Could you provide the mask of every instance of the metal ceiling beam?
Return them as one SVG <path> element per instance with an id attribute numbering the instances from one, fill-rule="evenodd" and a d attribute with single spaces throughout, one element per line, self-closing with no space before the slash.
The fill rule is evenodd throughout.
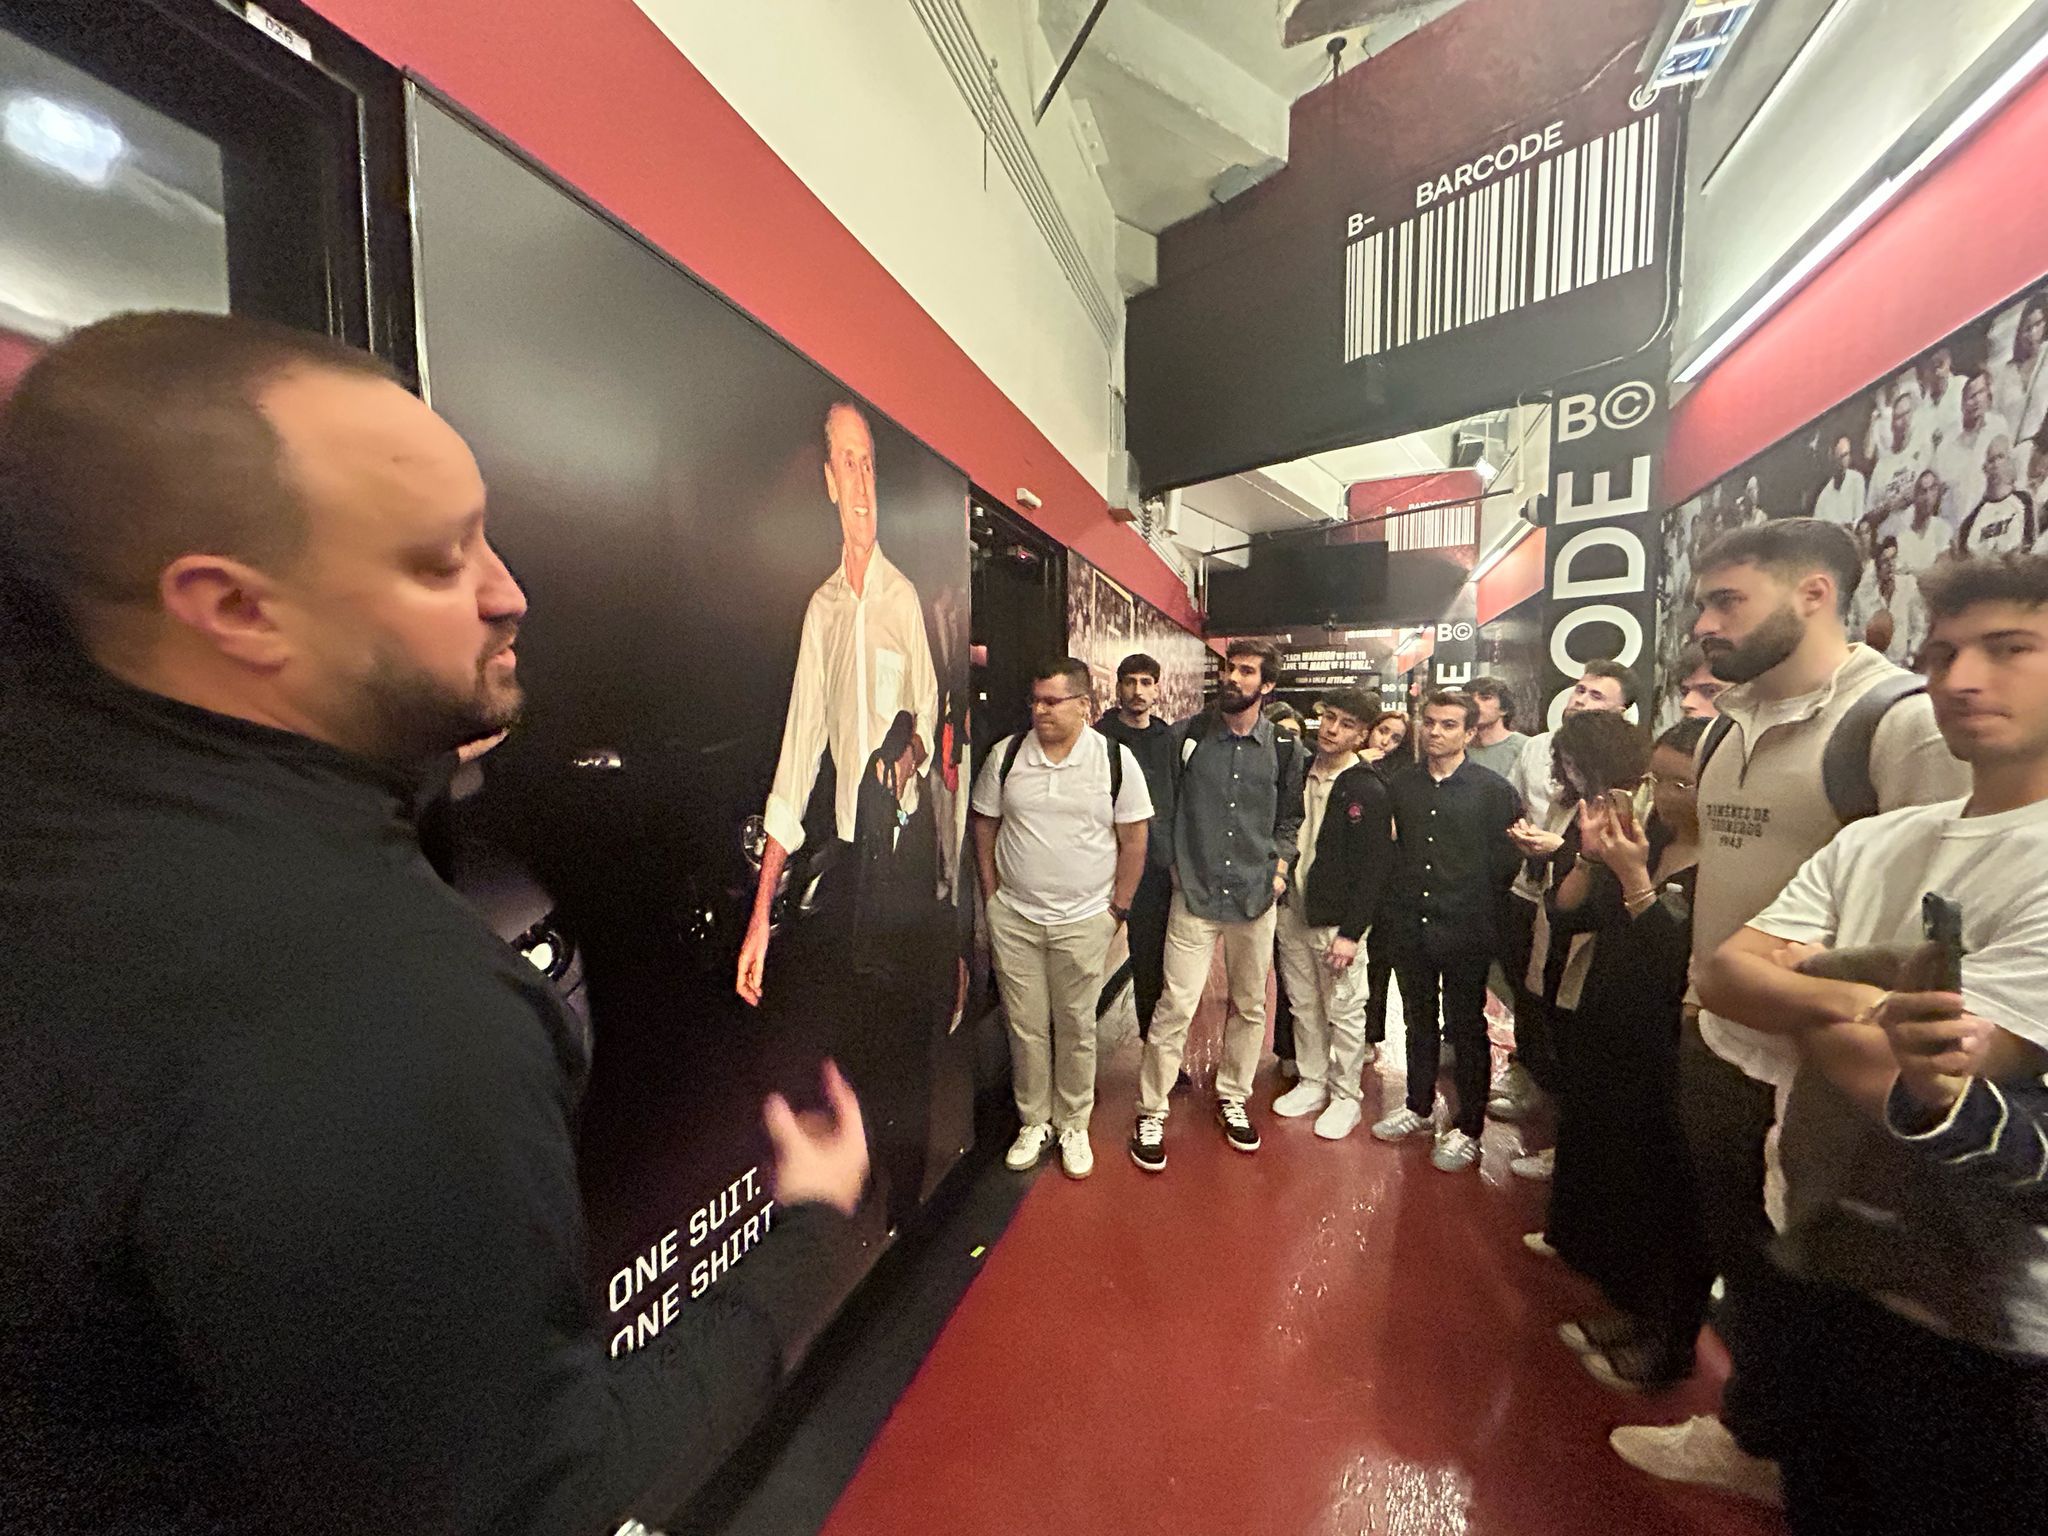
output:
<path id="1" fill-rule="evenodd" d="M 1090 11 L 1056 70 L 1044 94 L 1034 110 L 1034 123 L 1041 122 L 1070 70 L 1086 44 L 1097 22 L 1108 4 L 1108 0 L 1095 0 Z"/>

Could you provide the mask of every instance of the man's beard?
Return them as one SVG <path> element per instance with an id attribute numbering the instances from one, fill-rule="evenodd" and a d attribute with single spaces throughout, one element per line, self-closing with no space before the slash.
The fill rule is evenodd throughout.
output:
<path id="1" fill-rule="evenodd" d="M 514 677 L 494 682 L 489 671 L 492 657 L 502 652 L 511 637 L 495 639 L 489 652 L 478 663 L 471 688 L 455 692 L 409 659 L 387 653 L 378 655 L 364 683 L 366 725 L 387 756 L 399 760 L 429 757 L 493 735 L 516 723 L 523 709 L 524 693 Z"/>
<path id="2" fill-rule="evenodd" d="M 1219 704 L 1223 713 L 1230 714 L 1238 713 L 1253 706 L 1257 701 L 1257 694 L 1243 692 L 1235 685 L 1225 681 L 1219 687 Z"/>
<path id="3" fill-rule="evenodd" d="M 1789 603 L 1764 620 L 1738 644 L 1712 639 L 1701 642 L 1710 670 L 1717 679 L 1732 684 L 1749 682 L 1778 666 L 1795 652 L 1805 636 L 1805 628 Z"/>

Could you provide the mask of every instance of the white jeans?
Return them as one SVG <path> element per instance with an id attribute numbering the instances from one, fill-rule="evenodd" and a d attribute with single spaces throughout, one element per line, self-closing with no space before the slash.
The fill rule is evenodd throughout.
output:
<path id="1" fill-rule="evenodd" d="M 1322 1083 L 1333 1098 L 1360 1099 L 1366 1038 L 1366 1008 L 1369 986 L 1364 940 L 1353 963 L 1341 972 L 1332 972 L 1325 959 L 1338 933 L 1335 927 L 1308 927 L 1293 904 L 1279 907 L 1276 928 L 1278 960 L 1294 1019 L 1295 1058 L 1303 1083 Z"/>
<path id="2" fill-rule="evenodd" d="M 1221 938 L 1230 1000 L 1216 1090 L 1219 1099 L 1249 1099 L 1267 1028 L 1265 996 L 1274 949 L 1275 907 L 1249 922 L 1224 923 L 1190 914 L 1179 891 L 1174 892 L 1164 946 L 1164 986 L 1145 1049 L 1139 1089 L 1139 1113 L 1164 1117 L 1168 1112 L 1168 1100 L 1183 1058 L 1190 1024 L 1207 985 L 1217 941 Z"/>
<path id="3" fill-rule="evenodd" d="M 1092 1114 L 1097 1052 L 1095 1006 L 1104 976 L 1107 956 L 1119 925 L 1108 911 L 1074 923 L 1051 926 L 1037 923 L 1014 912 L 1000 890 L 987 907 L 992 952 L 1011 1043 L 1014 1096 L 1021 1124 L 1085 1130 Z"/>

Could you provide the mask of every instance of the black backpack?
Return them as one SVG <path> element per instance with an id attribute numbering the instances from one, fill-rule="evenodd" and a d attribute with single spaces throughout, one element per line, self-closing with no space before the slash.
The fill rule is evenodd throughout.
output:
<path id="1" fill-rule="evenodd" d="M 1109 750 L 1111 814 L 1113 823 L 1116 803 L 1120 796 L 1123 779 L 1123 762 L 1124 746 L 1105 734 L 1103 738 Z M 1004 745 L 998 769 L 999 791 L 1005 786 L 1028 733 L 1020 732 L 1008 738 Z"/>
<path id="2" fill-rule="evenodd" d="M 1925 678 L 1908 673 L 1888 676 L 1860 696 L 1839 719 L 1823 750 L 1823 787 L 1833 813 L 1844 825 L 1878 814 L 1880 807 L 1878 792 L 1870 774 L 1870 761 L 1875 735 L 1885 715 L 1896 704 L 1926 691 Z M 1708 761 L 1735 724 L 1724 715 L 1715 720 L 1703 738 L 1696 763 L 1695 780 L 1702 778 Z"/>

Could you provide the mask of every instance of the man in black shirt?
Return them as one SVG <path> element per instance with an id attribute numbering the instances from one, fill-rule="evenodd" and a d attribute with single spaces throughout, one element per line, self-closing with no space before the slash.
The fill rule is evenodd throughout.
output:
<path id="1" fill-rule="evenodd" d="M 1152 714 L 1160 692 L 1160 663 L 1142 651 L 1123 658 L 1117 673 L 1117 709 L 1098 717 L 1095 727 L 1113 742 L 1127 746 L 1142 767 L 1154 809 L 1149 834 L 1147 862 L 1127 920 L 1129 964 L 1140 1037 L 1147 1040 L 1163 985 L 1163 954 L 1172 893 L 1174 795 L 1178 776 L 1173 728 Z M 1122 982 L 1119 976 L 1105 985 L 1099 1015 Z"/>
<path id="2" fill-rule="evenodd" d="M 604 1533 L 651 1488 L 700 1477 L 745 1432 L 835 1272 L 867 1171 L 858 1107 L 834 1070 L 824 1074 L 831 1115 L 804 1122 L 771 1097 L 773 1236 L 640 1351 L 609 1360 L 590 1291 L 570 1123 L 584 1060 L 579 1028 L 555 990 L 433 875 L 411 822 L 426 762 L 510 724 L 522 702 L 512 647 L 526 601 L 484 535 L 484 484 L 462 439 L 369 358 L 323 339 L 235 318 L 129 315 L 80 332 L 41 358 L 0 413 L 0 573 L 34 655 L 14 654 L 0 698 L 0 921 L 11 940 L 0 1005 L 0 1530 L 49 1532 Z"/>
<path id="3" fill-rule="evenodd" d="M 1455 1125 L 1436 1139 L 1431 1162 L 1448 1173 L 1477 1167 L 1490 1072 L 1490 1052 L 1483 1018 L 1487 976 L 1495 946 L 1500 905 L 1521 858 L 1507 833 L 1521 815 L 1520 798 L 1506 780 L 1468 760 L 1465 753 L 1479 719 L 1476 702 L 1463 693 L 1437 691 L 1425 699 L 1419 727 L 1424 761 L 1394 777 L 1390 785 L 1397 836 L 1395 868 L 1383 921 L 1392 941 L 1405 1018 L 1407 1049 L 1407 1104 L 1372 1127 L 1376 1138 L 1393 1142 L 1432 1129 L 1440 1048 L 1438 1008 L 1455 1054 L 1454 1081 L 1458 1101 Z"/>

